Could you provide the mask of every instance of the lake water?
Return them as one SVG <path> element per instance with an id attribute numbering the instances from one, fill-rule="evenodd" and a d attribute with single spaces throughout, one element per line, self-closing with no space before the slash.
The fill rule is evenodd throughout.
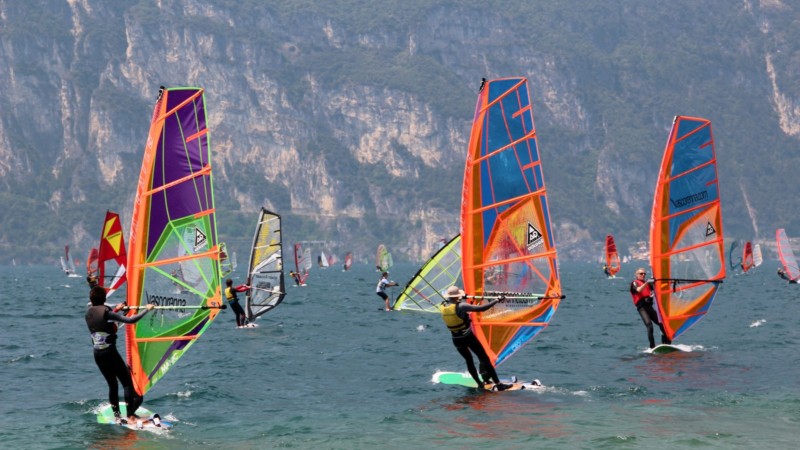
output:
<path id="1" fill-rule="evenodd" d="M 775 275 L 776 262 L 768 262 L 750 274 L 728 277 L 707 316 L 675 342 L 693 347 L 693 352 L 656 356 L 646 354 L 647 336 L 626 289 L 635 265 L 623 265 L 623 279 L 606 280 L 597 265 L 562 263 L 562 280 L 566 296 L 549 327 L 497 369 L 501 377 L 538 378 L 548 387 L 542 391 L 483 393 L 468 388 L 432 384 L 431 377 L 438 370 L 463 371 L 465 367 L 438 315 L 386 312 L 374 292 L 379 274 L 365 264 L 343 274 L 339 269 L 313 270 L 306 288 L 290 287 L 283 304 L 260 319 L 260 328 L 235 329 L 232 313 L 225 310 L 199 341 L 146 396 L 144 405 L 175 422 L 174 429 L 164 436 L 95 423 L 94 409 L 107 402 L 107 388 L 92 358 L 91 342 L 83 319 L 88 290 L 82 278 L 66 278 L 55 267 L 3 267 L 0 279 L 5 288 L 0 298 L 0 448 L 300 448 L 520 448 L 796 448 L 800 439 L 800 330 L 800 285 L 788 285 Z M 394 266 L 390 277 L 403 285 L 417 269 L 410 264 Z M 234 273 L 234 282 L 241 282 L 245 275 Z"/>

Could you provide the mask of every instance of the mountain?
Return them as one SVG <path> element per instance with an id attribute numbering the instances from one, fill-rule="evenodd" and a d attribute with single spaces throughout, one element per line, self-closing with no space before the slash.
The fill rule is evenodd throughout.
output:
<path id="1" fill-rule="evenodd" d="M 205 87 L 214 157 L 216 196 L 220 234 L 238 254 L 246 255 L 257 211 L 262 205 L 284 215 L 285 241 L 327 241 L 336 253 L 354 249 L 361 262 L 370 262 L 376 245 L 384 242 L 399 259 L 426 259 L 438 239 L 458 233 L 461 181 L 475 99 L 481 77 L 528 76 L 557 241 L 564 258 L 596 259 L 605 234 L 614 234 L 622 250 L 647 237 L 653 187 L 673 115 L 701 116 L 713 121 L 727 236 L 771 238 L 777 226 L 800 235 L 794 212 L 800 207 L 793 180 L 800 157 L 800 28 L 800 5 L 776 0 L 636 2 L 530 1 L 292 1 L 174 0 L 119 2 L 89 0 L 0 2 L 0 209 L 0 262 L 55 263 L 65 243 L 82 253 L 97 242 L 105 209 L 112 208 L 128 221 L 153 104 L 160 85 Z"/>

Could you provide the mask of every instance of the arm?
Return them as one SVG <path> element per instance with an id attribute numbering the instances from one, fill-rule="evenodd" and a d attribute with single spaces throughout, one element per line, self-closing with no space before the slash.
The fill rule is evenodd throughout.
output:
<path id="1" fill-rule="evenodd" d="M 491 308 L 497 304 L 500 300 L 495 300 L 482 305 L 473 305 L 465 303 L 459 303 L 458 309 L 462 310 L 466 312 L 482 312 L 487 310 Z"/>
<path id="2" fill-rule="evenodd" d="M 248 291 L 250 287 L 244 284 L 232 288 L 236 291 L 239 292 L 244 292 Z"/>
<path id="3" fill-rule="evenodd" d="M 107 318 L 120 322 L 129 324 L 138 322 L 144 316 L 152 309 L 154 305 L 148 304 L 145 310 L 133 316 L 128 316 L 122 315 L 112 311 L 107 311 Z"/>

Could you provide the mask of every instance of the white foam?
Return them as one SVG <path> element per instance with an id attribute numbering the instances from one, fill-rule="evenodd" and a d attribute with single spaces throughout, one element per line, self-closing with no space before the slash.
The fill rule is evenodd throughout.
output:
<path id="1" fill-rule="evenodd" d="M 749 325 L 750 328 L 758 327 L 766 323 L 766 320 L 764 319 L 759 319 Z"/>

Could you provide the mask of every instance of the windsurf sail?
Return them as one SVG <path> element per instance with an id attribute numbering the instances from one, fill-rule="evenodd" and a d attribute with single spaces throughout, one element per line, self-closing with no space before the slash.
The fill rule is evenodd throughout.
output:
<path id="1" fill-rule="evenodd" d="M 246 298 L 246 312 L 248 320 L 252 321 L 271 310 L 281 303 L 285 295 L 285 288 L 282 261 L 281 216 L 262 207 L 256 226 L 248 268 L 248 281 L 249 289 Z"/>
<path id="2" fill-rule="evenodd" d="M 730 269 L 733 270 L 741 267 L 742 263 L 742 258 L 741 254 L 737 251 L 739 244 L 738 239 L 737 241 L 733 241 L 730 247 L 729 252 L 729 261 Z"/>
<path id="3" fill-rule="evenodd" d="M 109 296 L 121 287 L 127 280 L 126 272 L 127 256 L 121 222 L 118 214 L 111 211 L 107 211 L 104 222 L 98 253 L 98 285 L 105 287 Z"/>
<path id="4" fill-rule="evenodd" d="M 742 271 L 746 272 L 754 266 L 753 256 L 752 245 L 750 241 L 746 241 L 743 248 L 743 252 L 741 265 Z"/>
<path id="5" fill-rule="evenodd" d="M 759 267 L 763 262 L 763 257 L 761 249 L 760 244 L 755 244 L 753 248 L 753 261 L 754 267 Z"/>
<path id="6" fill-rule="evenodd" d="M 380 244 L 377 249 L 376 254 L 376 269 L 383 271 L 388 271 L 393 263 L 391 254 L 388 250 L 384 244 Z"/>
<path id="7" fill-rule="evenodd" d="M 468 295 L 491 296 L 506 293 L 508 300 L 487 311 L 473 315 L 473 330 L 495 365 L 502 363 L 547 326 L 563 297 L 558 272 L 556 248 L 553 240 L 545 185 L 526 78 L 504 78 L 485 82 L 479 94 L 470 138 L 464 178 L 461 213 L 462 265 L 465 290 Z"/>
<path id="8" fill-rule="evenodd" d="M 605 252 L 605 261 L 608 274 L 613 277 L 618 273 L 621 267 L 619 257 L 614 239 L 612 235 L 606 235 Z"/>
<path id="9" fill-rule="evenodd" d="M 321 251 L 319 255 L 318 256 L 318 263 L 319 267 L 324 268 L 328 268 L 329 266 L 328 258 L 324 251 Z"/>
<path id="10" fill-rule="evenodd" d="M 225 277 L 234 272 L 237 266 L 235 256 L 235 252 L 232 254 L 229 252 L 225 243 L 219 243 L 220 252 L 219 259 L 220 263 L 221 277 Z"/>
<path id="11" fill-rule="evenodd" d="M 310 250 L 309 248 L 303 249 L 301 243 L 297 243 L 294 245 L 295 259 L 295 272 L 298 276 L 301 285 L 304 284 L 309 275 L 309 271 L 312 266 Z"/>
<path id="12" fill-rule="evenodd" d="M 344 259 L 344 263 L 343 267 L 345 271 L 349 270 L 351 268 L 353 261 L 353 257 L 352 252 L 347 252 Z"/>
<path id="13" fill-rule="evenodd" d="M 776 238 L 778 255 L 785 273 L 792 281 L 800 279 L 800 270 L 787 235 L 784 229 L 778 229 L 776 232 Z"/>
<path id="14" fill-rule="evenodd" d="M 655 280 L 655 292 L 660 318 L 670 340 L 678 337 L 707 313 L 725 273 L 722 216 L 711 122 L 702 118 L 676 116 L 665 149 L 655 191 L 651 220 L 650 260 Z"/>
<path id="15" fill-rule="evenodd" d="M 98 271 L 98 249 L 94 247 L 90 249 L 87 257 L 87 261 L 86 265 L 87 271 L 87 276 L 91 277 L 96 275 Z"/>
<path id="16" fill-rule="evenodd" d="M 427 261 L 407 284 L 391 308 L 395 310 L 406 310 L 439 313 L 441 308 L 441 304 L 445 299 L 444 295 L 449 287 L 455 285 L 461 285 L 461 235 L 456 235 Z"/>
<path id="17" fill-rule="evenodd" d="M 71 276 L 77 276 L 76 265 L 75 261 L 71 260 L 69 254 L 69 245 L 65 245 L 65 254 L 63 258 L 62 256 L 61 262 L 62 268 L 65 272 L 67 274 Z"/>
<path id="18" fill-rule="evenodd" d="M 210 144 L 207 125 L 206 103 L 203 89 L 191 87 L 160 89 L 153 113 L 134 202 L 129 239 L 127 304 L 137 309 L 149 303 L 158 306 L 146 318 L 126 327 L 126 342 L 127 358 L 137 392 L 143 395 L 174 366 L 178 360 L 204 332 L 224 306 L 221 300 L 219 256 L 215 215 Z"/>

